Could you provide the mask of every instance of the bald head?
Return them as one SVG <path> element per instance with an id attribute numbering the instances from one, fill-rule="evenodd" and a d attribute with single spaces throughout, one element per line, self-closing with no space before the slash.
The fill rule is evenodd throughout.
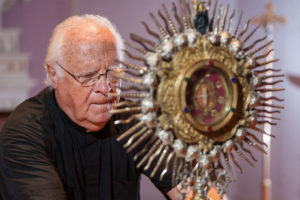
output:
<path id="1" fill-rule="evenodd" d="M 85 60 L 87 62 L 93 62 L 103 60 L 102 64 L 105 65 L 106 58 L 107 56 L 111 57 L 113 56 L 119 59 L 122 59 L 121 49 L 124 47 L 120 36 L 111 23 L 105 17 L 90 15 L 85 15 L 83 16 L 74 16 L 67 19 L 55 27 L 48 48 L 45 64 L 53 67 L 58 63 L 72 67 L 79 61 L 77 59 Z"/>

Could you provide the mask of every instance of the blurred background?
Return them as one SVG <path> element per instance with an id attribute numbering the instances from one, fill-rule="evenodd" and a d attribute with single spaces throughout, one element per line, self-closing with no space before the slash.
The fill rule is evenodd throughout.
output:
<path id="1" fill-rule="evenodd" d="M 129 33 L 136 33 L 147 36 L 146 32 L 140 22 L 145 20 L 148 24 L 152 24 L 148 12 L 156 13 L 163 2 L 170 6 L 172 1 L 166 0 L 82 0 L 29 0 L 23 4 L 21 0 L 1 0 L 1 2 L 12 4 L 3 8 L 0 27 L 0 31 L 13 35 L 20 31 L 19 35 L 15 37 L 15 47 L 4 50 L 9 54 L 13 55 L 13 59 L 20 59 L 25 71 L 21 73 L 19 81 L 26 89 L 18 88 L 26 93 L 14 102 L 6 100 L 8 96 L 18 94 L 18 89 L 7 89 L 15 84 L 7 74 L 12 71 L 18 70 L 16 66 L 12 65 L 6 71 L 0 68 L 0 129 L 15 103 L 35 94 L 44 87 L 45 77 L 43 63 L 49 38 L 54 27 L 64 19 L 75 14 L 97 14 L 105 16 L 115 24 L 124 39 L 129 40 Z M 272 140 L 271 153 L 272 200 L 295 199 L 300 199 L 300 115 L 300 7 L 300 0 L 271 0 L 267 1 L 263 0 L 219 0 L 223 5 L 230 2 L 231 8 L 235 8 L 238 14 L 242 9 L 245 16 L 241 24 L 245 24 L 248 18 L 262 15 L 265 11 L 265 6 L 268 1 L 273 4 L 275 13 L 286 18 L 286 24 L 278 25 L 274 31 L 275 56 L 281 60 L 274 64 L 274 68 L 281 68 L 286 76 L 282 86 L 287 89 L 278 95 L 286 100 L 281 104 L 285 107 L 280 116 L 281 120 L 277 126 L 271 128 L 276 138 Z M 258 160 L 254 168 L 242 160 L 238 160 L 243 169 L 243 174 L 235 172 L 237 181 L 229 186 L 227 196 L 233 200 L 252 200 L 261 199 L 262 167 L 262 155 L 258 152 L 253 153 Z M 143 200 L 158 199 L 165 199 L 144 176 L 142 182 L 141 195 Z M 256 33 L 255 38 L 261 38 L 263 31 Z M 5 42 L 0 37 L 0 49 L 7 47 L 2 47 Z M 0 55 L 0 65 L 2 59 L 6 59 L 5 55 Z M 254 26 L 252 23 L 249 30 L 253 30 Z M 11 29 L 18 29 L 12 32 Z"/>

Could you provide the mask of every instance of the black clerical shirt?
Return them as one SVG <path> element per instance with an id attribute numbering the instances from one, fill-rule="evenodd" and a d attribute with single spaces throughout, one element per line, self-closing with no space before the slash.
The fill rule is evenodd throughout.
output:
<path id="1" fill-rule="evenodd" d="M 36 96 L 29 99 L 22 103 L 11 115 L 4 126 L 0 134 L 0 199 L 9 200 L 29 199 L 44 200 L 59 200 L 64 199 L 85 200 L 91 200 L 95 199 L 102 200 L 131 200 L 140 199 L 139 192 L 140 171 L 136 169 L 135 164 L 132 159 L 135 151 L 130 154 L 126 154 L 120 143 L 116 142 L 116 134 L 125 131 L 113 125 L 113 120 L 110 120 L 104 128 L 97 132 L 87 133 L 85 129 L 79 126 L 69 119 L 67 115 L 59 108 L 55 99 L 54 91 L 47 87 Z M 152 181 L 161 192 L 165 193 L 171 189 L 171 180 L 165 177 L 163 182 L 158 181 L 158 177 L 153 177 Z M 142 173 L 149 175 L 146 171 Z"/>

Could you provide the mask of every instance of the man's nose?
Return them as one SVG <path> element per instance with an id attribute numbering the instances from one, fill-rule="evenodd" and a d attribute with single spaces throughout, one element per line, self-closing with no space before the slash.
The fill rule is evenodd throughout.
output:
<path id="1" fill-rule="evenodd" d="M 110 88 L 107 82 L 107 78 L 103 75 L 101 75 L 99 79 L 96 82 L 94 87 L 94 91 L 98 93 L 107 94 L 110 90 Z"/>

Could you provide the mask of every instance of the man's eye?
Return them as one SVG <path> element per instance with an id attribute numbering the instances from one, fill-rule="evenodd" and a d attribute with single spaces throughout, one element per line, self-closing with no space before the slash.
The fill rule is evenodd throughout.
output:
<path id="1" fill-rule="evenodd" d="M 80 79 L 78 80 L 82 80 L 82 81 L 91 79 L 97 76 L 97 73 L 91 73 L 93 74 L 89 74 L 82 76 L 77 77 Z"/>
<path id="2" fill-rule="evenodd" d="M 93 80 L 93 78 L 84 77 L 80 77 L 78 78 L 79 82 L 83 83 L 90 82 L 88 81 Z"/>

